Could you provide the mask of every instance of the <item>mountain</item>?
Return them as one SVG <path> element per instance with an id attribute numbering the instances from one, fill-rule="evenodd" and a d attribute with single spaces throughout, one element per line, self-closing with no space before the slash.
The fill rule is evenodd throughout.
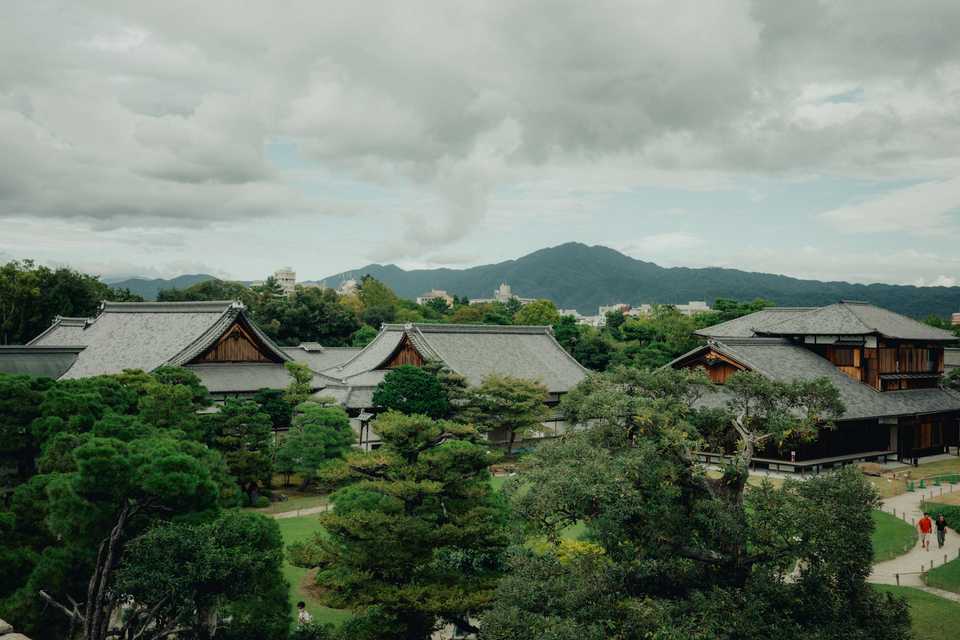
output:
<path id="1" fill-rule="evenodd" d="M 653 263 L 635 259 L 603 246 L 590 246 L 580 243 L 569 243 L 543 249 L 514 260 L 464 269 L 436 269 L 404 270 L 394 265 L 373 264 L 324 278 L 326 285 L 336 287 L 343 280 L 368 274 L 386 283 L 402 297 L 411 299 L 433 288 L 472 298 L 489 298 L 501 281 L 510 284 L 516 296 L 550 298 L 561 308 L 574 308 L 584 314 L 596 314 L 598 305 L 622 302 L 634 305 L 641 303 L 685 303 L 690 300 L 705 300 L 711 303 L 718 298 L 745 300 L 764 298 L 783 306 L 819 306 L 845 299 L 866 301 L 919 319 L 931 314 L 946 316 L 960 309 L 960 287 L 918 287 L 906 285 L 872 284 L 868 285 L 807 280 L 778 275 L 721 268 L 664 268 Z"/>
<path id="2" fill-rule="evenodd" d="M 140 295 L 146 300 L 156 300 L 159 291 L 163 289 L 177 288 L 182 289 L 204 281 L 215 279 L 215 276 L 204 274 L 192 274 L 178 276 L 171 279 L 154 279 L 132 278 L 108 283 L 112 288 L 117 289 L 127 288 L 133 293 Z"/>

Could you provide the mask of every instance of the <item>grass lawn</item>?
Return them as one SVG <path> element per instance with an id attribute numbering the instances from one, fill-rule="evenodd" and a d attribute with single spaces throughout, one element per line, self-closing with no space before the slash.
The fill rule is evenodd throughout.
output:
<path id="1" fill-rule="evenodd" d="M 960 593 L 960 559 L 955 559 L 943 565 L 939 566 L 927 573 L 926 578 L 926 585 L 957 593 Z"/>
<path id="2" fill-rule="evenodd" d="M 353 615 L 348 611 L 333 609 L 320 605 L 313 594 L 306 588 L 312 585 L 312 579 L 309 575 L 309 570 L 293 566 L 284 560 L 283 573 L 290 585 L 290 606 L 296 616 L 296 603 L 301 600 L 306 602 L 308 611 L 312 614 L 316 622 L 337 624 Z M 295 518 L 277 519 L 285 545 L 311 539 L 315 533 L 323 531 L 316 515 Z"/>
<path id="3" fill-rule="evenodd" d="M 252 508 L 246 508 L 248 510 L 267 515 L 304 509 L 327 504 L 328 500 L 327 496 L 315 494 L 300 494 L 296 492 L 282 492 L 288 494 L 288 500 L 280 502 L 272 502 L 268 507 L 260 509 Z"/>
<path id="4" fill-rule="evenodd" d="M 510 478 L 510 476 L 491 476 L 491 484 L 495 492 L 499 491 L 502 487 Z"/>
<path id="5" fill-rule="evenodd" d="M 916 543 L 918 535 L 916 530 L 913 526 L 890 514 L 875 510 L 872 514 L 875 527 L 872 537 L 875 561 L 880 562 L 891 559 L 909 551 Z"/>
<path id="6" fill-rule="evenodd" d="M 931 594 L 909 587 L 900 587 L 884 585 L 874 585 L 875 589 L 895 594 L 906 598 L 910 608 L 913 632 L 915 638 L 944 638 L 955 637 L 956 630 L 960 627 L 960 604 L 952 602 Z"/>

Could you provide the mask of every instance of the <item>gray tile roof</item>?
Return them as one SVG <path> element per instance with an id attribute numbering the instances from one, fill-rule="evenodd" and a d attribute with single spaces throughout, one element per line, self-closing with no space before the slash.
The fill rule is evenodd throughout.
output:
<path id="1" fill-rule="evenodd" d="M 362 350 L 358 347 L 324 347 L 315 343 L 304 343 L 296 347 L 280 347 L 284 352 L 293 359 L 306 365 L 314 371 L 320 372 L 342 364 L 354 357 Z"/>
<path id="2" fill-rule="evenodd" d="M 760 330 L 779 323 L 788 318 L 796 316 L 814 309 L 816 307 L 772 307 L 698 330 L 694 333 L 703 337 L 749 337 L 756 336 Z"/>
<path id="3" fill-rule="evenodd" d="M 212 393 L 252 393 L 264 388 L 277 389 L 284 389 L 291 383 L 291 377 L 283 364 L 271 363 L 212 363 L 187 365 L 186 368 L 198 375 L 205 387 Z M 329 383 L 330 380 L 318 375 L 314 377 L 313 388 L 318 389 Z"/>
<path id="4" fill-rule="evenodd" d="M 587 371 L 568 354 L 555 340 L 549 327 L 537 326 L 518 326 L 423 324 L 385 324 L 376 338 L 352 359 L 339 366 L 323 371 L 327 375 L 342 379 L 354 385 L 368 385 L 367 381 L 356 377 L 379 369 L 407 336 L 425 359 L 441 361 L 452 370 L 464 376 L 470 385 L 477 385 L 489 374 L 500 374 L 540 381 L 553 393 L 565 393 L 586 377 Z"/>
<path id="5" fill-rule="evenodd" d="M 829 379 L 837 388 L 846 409 L 843 419 L 848 420 L 878 417 L 936 413 L 960 410 L 960 396 L 944 389 L 923 389 L 887 392 L 880 392 L 843 374 L 826 359 L 803 347 L 781 338 L 728 338 L 712 340 L 675 360 L 672 364 L 678 364 L 711 348 L 748 368 L 772 379 L 785 381 L 806 380 L 822 377 Z"/>
<path id="6" fill-rule="evenodd" d="M 0 346 L 0 373 L 19 375 L 27 375 L 37 377 L 58 378 L 73 365 L 83 347 L 39 346 Z"/>
<path id="7" fill-rule="evenodd" d="M 935 328 L 903 315 L 864 302 L 843 301 L 828 306 L 812 308 L 770 308 L 726 322 L 699 330 L 697 334 L 706 337 L 748 337 L 758 335 L 784 336 L 795 335 L 877 335 L 895 339 L 926 341 L 957 341 L 956 337 L 950 332 Z"/>
<path id="8" fill-rule="evenodd" d="M 291 359 L 245 317 L 242 305 L 231 301 L 212 302 L 136 303 L 103 303 L 99 316 L 86 322 L 81 330 L 71 327 L 68 338 L 85 347 L 74 364 L 62 377 L 69 379 L 121 372 L 125 369 L 153 370 L 163 365 L 184 365 L 213 344 L 235 320 L 243 321 L 283 362 Z M 64 328 L 61 320 L 56 331 L 43 333 L 41 342 L 57 335 Z"/>
<path id="9" fill-rule="evenodd" d="M 85 326 L 91 320 L 87 318 L 74 318 L 57 316 L 51 326 L 28 343 L 29 346 L 65 346 L 83 344 L 80 340 Z"/>

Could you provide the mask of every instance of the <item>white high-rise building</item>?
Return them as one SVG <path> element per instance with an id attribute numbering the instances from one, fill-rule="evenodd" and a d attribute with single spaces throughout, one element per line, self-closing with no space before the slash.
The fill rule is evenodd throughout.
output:
<path id="1" fill-rule="evenodd" d="M 273 276 L 275 280 L 279 285 L 285 295 L 291 295 L 295 292 L 296 282 L 296 274 L 291 267 L 284 267 L 274 272 Z"/>

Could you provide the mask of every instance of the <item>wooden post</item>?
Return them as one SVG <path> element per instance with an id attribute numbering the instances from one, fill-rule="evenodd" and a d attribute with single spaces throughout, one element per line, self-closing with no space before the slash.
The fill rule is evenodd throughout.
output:
<path id="1" fill-rule="evenodd" d="M 944 554 L 944 564 L 948 563 L 947 562 L 947 554 Z"/>
<path id="2" fill-rule="evenodd" d="M 900 585 L 900 574 L 898 573 L 895 574 L 896 578 L 896 583 L 899 588 Z"/>

